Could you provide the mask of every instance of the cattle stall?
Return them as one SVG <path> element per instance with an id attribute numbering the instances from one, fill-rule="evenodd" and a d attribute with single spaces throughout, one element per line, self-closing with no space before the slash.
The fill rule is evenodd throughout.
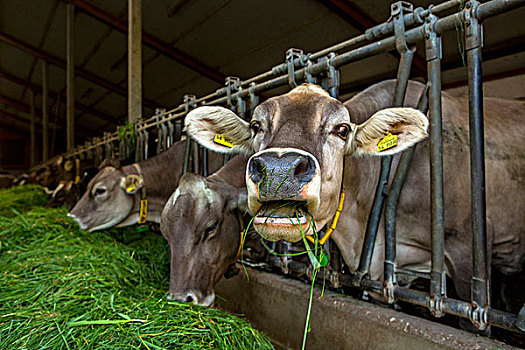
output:
<path id="1" fill-rule="evenodd" d="M 130 162 L 142 161 L 171 147 L 175 142 L 186 139 L 183 172 L 197 172 L 205 177 L 209 175 L 208 150 L 199 145 L 184 133 L 184 119 L 189 112 L 200 106 L 225 106 L 249 122 L 254 110 L 269 91 L 292 89 L 303 83 L 319 84 L 334 98 L 340 98 L 340 71 L 342 67 L 387 52 L 396 51 L 399 59 L 392 107 L 403 107 L 417 45 L 423 43 L 427 75 L 423 92 L 419 98 L 418 109 L 428 115 L 429 125 L 431 228 L 431 267 L 429 273 L 396 267 L 396 210 L 416 146 L 404 151 L 393 168 L 394 156 L 382 157 L 379 179 L 368 219 L 357 272 L 349 272 L 334 241 L 327 236 L 322 242 L 330 257 L 328 264 L 320 269 L 331 289 L 338 292 L 361 291 L 380 294 L 391 306 L 400 301 L 427 309 L 434 318 L 452 315 L 468 321 L 480 334 L 486 334 L 491 326 L 513 332 L 522 337 L 525 330 L 525 304 L 517 314 L 499 310 L 491 305 L 490 262 L 487 239 L 482 61 L 483 21 L 525 6 L 524 0 L 490 0 L 482 3 L 478 1 L 449 0 L 435 5 L 414 8 L 409 2 L 399 1 L 391 4 L 389 20 L 368 29 L 362 34 L 317 52 L 309 53 L 293 48 L 286 51 L 285 62 L 249 79 L 227 77 L 222 88 L 203 96 L 185 95 L 182 104 L 170 110 L 158 109 L 150 118 L 140 118 L 114 132 L 107 132 L 61 155 L 75 164 L 88 160 L 98 167 L 104 158 L 115 156 Z M 464 43 L 468 98 L 470 157 L 470 195 L 472 238 L 472 259 L 471 301 L 466 301 L 448 296 L 445 268 L 444 191 L 447 185 L 443 173 L 442 94 L 442 34 L 456 30 Z M 269 248 L 280 255 L 267 254 L 263 263 L 251 264 L 257 276 L 256 280 L 266 280 L 266 272 L 276 272 L 309 282 L 315 279 L 314 269 L 309 261 L 291 256 L 298 251 L 298 247 L 286 242 L 271 242 Z M 385 228 L 384 274 L 381 281 L 370 279 L 369 272 L 376 239 L 382 216 Z M 425 291 L 399 285 L 398 281 L 403 275 L 426 280 Z M 46 163 L 56 162 L 56 157 Z M 239 262 L 248 266 L 251 262 Z"/>

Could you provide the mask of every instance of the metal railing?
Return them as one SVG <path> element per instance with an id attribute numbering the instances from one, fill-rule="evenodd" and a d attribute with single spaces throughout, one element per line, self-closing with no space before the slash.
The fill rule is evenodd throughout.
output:
<path id="1" fill-rule="evenodd" d="M 292 87 L 299 82 L 315 82 L 321 85 L 336 98 L 339 85 L 339 67 L 388 51 L 397 50 L 400 56 L 393 106 L 403 106 L 416 42 L 424 40 L 428 75 L 426 88 L 421 96 L 418 108 L 425 112 L 428 108 L 430 125 L 431 243 L 432 257 L 430 274 L 396 268 L 396 210 L 402 187 L 414 153 L 415 145 L 401 155 L 392 184 L 387 186 L 393 157 L 384 157 L 371 211 L 369 217 L 358 269 L 354 274 L 344 272 L 339 253 L 334 248 L 333 242 L 329 243 L 332 260 L 326 274 L 333 287 L 349 286 L 358 287 L 380 293 L 391 303 L 400 300 L 427 307 L 436 318 L 446 313 L 470 319 L 480 331 L 491 325 L 521 332 L 516 326 L 517 316 L 490 308 L 489 272 L 487 247 L 482 83 L 481 66 L 481 24 L 483 20 L 525 5 L 525 0 L 492 0 L 482 4 L 477 1 L 450 0 L 427 9 L 419 8 L 413 9 L 411 4 L 401 1 L 392 4 L 390 20 L 367 30 L 364 34 L 312 54 L 307 54 L 295 49 L 288 50 L 285 63 L 245 81 L 232 77 L 226 80 L 225 87 L 200 98 L 187 94 L 182 104 L 169 111 L 158 110 L 154 116 L 138 122 L 134 127 L 137 136 L 136 161 L 148 158 L 149 133 L 156 129 L 158 141 L 157 151 L 167 148 L 182 137 L 182 123 L 185 116 L 191 109 L 203 105 L 226 105 L 243 117 L 248 117 L 258 103 L 258 94 L 286 85 Z M 471 168 L 472 245 L 473 253 L 472 301 L 468 302 L 447 297 L 444 255 L 444 199 L 441 82 L 441 34 L 454 29 L 459 25 L 465 27 L 469 97 Z M 371 280 L 368 275 L 383 206 L 385 206 L 385 256 L 383 281 Z M 104 134 L 103 139 L 96 139 L 63 156 L 74 159 L 90 151 L 104 148 L 106 156 L 114 153 L 116 143 L 119 139 L 117 132 Z M 311 277 L 311 266 L 289 258 L 269 258 L 268 265 L 278 267 L 286 273 Z M 397 274 L 406 274 L 430 279 L 430 292 L 426 293 L 399 286 L 396 282 Z M 192 141 L 188 139 L 183 172 L 190 170 L 192 153 L 194 163 L 199 163 L 203 174 L 207 175 L 207 150 L 192 152 Z M 273 244 L 281 253 L 292 249 L 289 243 Z M 438 19 L 437 14 L 460 7 L 464 7 L 450 15 Z"/>

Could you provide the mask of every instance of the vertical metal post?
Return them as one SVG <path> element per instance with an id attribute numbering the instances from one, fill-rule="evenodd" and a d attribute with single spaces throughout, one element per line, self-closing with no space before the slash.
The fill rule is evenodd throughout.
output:
<path id="1" fill-rule="evenodd" d="M 66 90 L 67 102 L 66 119 L 67 151 L 71 151 L 74 149 L 75 141 L 74 99 L 74 52 L 73 48 L 74 40 L 74 5 L 69 2 L 66 5 L 67 10 L 66 23 L 66 63 L 67 61 L 66 70 Z"/>
<path id="2" fill-rule="evenodd" d="M 430 161 L 431 203 L 431 242 L 432 252 L 429 308 L 435 317 L 440 317 L 444 315 L 441 304 L 442 298 L 446 296 L 446 279 L 444 259 L 444 201 L 443 178 L 443 159 L 442 126 L 441 83 L 441 37 L 435 31 L 436 16 L 431 14 L 426 18 L 425 31 L 425 41 L 429 88 L 429 106 L 430 138 Z"/>
<path id="3" fill-rule="evenodd" d="M 181 120 L 177 120 L 176 122 L 175 120 L 175 126 L 174 124 L 175 129 L 174 136 L 174 142 L 177 142 L 181 140 L 182 132 L 182 122 Z"/>
<path id="4" fill-rule="evenodd" d="M 468 1 L 465 7 L 465 40 L 467 53 L 469 100 L 470 161 L 471 177 L 471 202 L 473 257 L 473 272 L 471 290 L 473 309 L 471 320 L 478 329 L 483 330 L 487 327 L 485 314 L 489 304 L 489 278 L 487 246 L 486 221 L 485 172 L 484 147 L 483 102 L 481 54 L 482 40 L 482 25 L 475 16 L 479 1 Z"/>
<path id="5" fill-rule="evenodd" d="M 31 167 L 35 166 L 37 162 L 36 159 L 36 123 L 35 118 L 36 120 L 35 111 L 35 96 L 34 91 L 31 91 L 29 96 L 30 98 L 30 165 Z"/>
<path id="6" fill-rule="evenodd" d="M 208 158 L 208 150 L 205 148 L 202 149 L 203 152 L 202 157 L 203 161 L 202 170 L 202 175 L 205 177 L 207 177 L 209 173 Z"/>
<path id="7" fill-rule="evenodd" d="M 198 174 L 199 172 L 200 174 L 200 148 L 201 148 L 197 142 L 192 142 L 192 148 L 193 146 L 192 152 L 193 168 L 193 172 Z"/>
<path id="8" fill-rule="evenodd" d="M 191 138 L 188 134 L 186 137 L 185 152 L 183 168 L 183 174 L 189 171 L 190 157 L 191 154 L 192 142 Z M 184 106 L 186 114 L 193 108 L 196 106 L 196 96 L 194 95 L 185 95 L 183 99 L 184 103 Z M 182 122 L 181 120 L 181 124 L 182 126 Z"/>
<path id="9" fill-rule="evenodd" d="M 140 118 L 142 114 L 142 0 L 128 0 L 128 122 L 134 122 Z"/>
<path id="10" fill-rule="evenodd" d="M 386 156 L 381 158 L 381 169 L 372 207 L 369 215 L 359 266 L 352 280 L 355 285 L 359 285 L 362 278 L 368 273 L 370 266 L 385 195 L 391 167 L 392 160 L 392 156 Z M 391 13 L 394 24 L 394 28 L 396 40 L 396 48 L 401 55 L 394 94 L 393 101 L 393 105 L 398 107 L 403 105 L 409 78 L 415 47 L 409 48 L 406 43 L 405 31 L 403 15 L 405 11 L 411 11 L 412 9 L 410 4 L 401 1 L 391 5 Z M 394 302 L 393 291 L 395 280 L 395 205 L 397 203 L 397 198 L 394 204 L 393 197 L 387 212 L 385 212 L 385 257 L 384 280 L 384 289 L 383 291 L 389 302 Z"/>
<path id="11" fill-rule="evenodd" d="M 397 192 L 389 194 L 385 210 L 385 251 L 384 274 L 384 295 L 389 303 L 395 302 L 393 290 L 396 283 L 395 271 L 396 263 L 396 233 L 395 226 L 396 220 L 395 215 L 397 204 L 401 189 L 401 185 L 394 188 Z M 415 47 L 402 51 L 400 60 L 394 94 L 393 105 L 395 107 L 403 106 L 414 53 Z M 382 158 L 382 169 L 388 167 L 388 172 L 384 180 L 386 185 L 392 161 L 393 156 L 387 156 Z M 399 173 L 406 176 L 407 168 Z M 408 169 L 410 162 L 406 162 L 406 166 Z M 379 208 L 378 216 L 381 211 L 381 206 Z M 377 218 L 376 223 L 379 224 L 379 218 Z M 377 227 L 374 229 L 377 231 Z"/>
<path id="12" fill-rule="evenodd" d="M 45 162 L 48 160 L 49 152 L 49 131 L 48 126 L 49 128 L 48 115 L 48 92 L 47 69 L 47 62 L 42 61 L 42 153 L 42 161 Z"/>

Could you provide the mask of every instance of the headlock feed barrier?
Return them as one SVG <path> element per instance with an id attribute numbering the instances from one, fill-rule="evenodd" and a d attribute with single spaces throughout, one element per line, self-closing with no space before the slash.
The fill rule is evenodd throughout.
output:
<path id="1" fill-rule="evenodd" d="M 63 156 L 67 159 L 78 159 L 94 153 L 98 163 L 105 156 L 115 155 L 115 144 L 119 143 L 119 157 L 124 158 L 135 157 L 136 162 L 149 157 L 150 133 L 156 134 L 156 154 L 181 139 L 183 118 L 192 108 L 204 105 L 226 105 L 243 118 L 249 118 L 258 103 L 258 94 L 282 86 L 294 87 L 303 82 L 318 83 L 334 97 L 338 97 L 339 77 L 338 67 L 381 53 L 397 50 L 400 56 L 393 106 L 403 106 L 416 42 L 424 40 L 428 73 L 427 86 L 420 98 L 419 109 L 428 113 L 430 125 L 431 241 L 432 256 L 430 273 L 426 273 L 396 268 L 396 208 L 414 151 L 414 147 L 405 151 L 401 156 L 392 183 L 387 186 L 393 156 L 382 157 L 380 176 L 368 221 L 358 269 L 354 274 L 344 271 L 342 260 L 334 243 L 330 239 L 325 246 L 330 252 L 330 263 L 324 270 L 331 287 L 353 286 L 380 293 L 391 303 L 400 300 L 428 308 L 434 316 L 440 317 L 447 313 L 470 319 L 477 329 L 483 330 L 492 325 L 517 332 L 525 330 L 523 317 L 490 308 L 489 270 L 487 249 L 482 79 L 481 67 L 482 25 L 483 20 L 525 5 L 525 0 L 492 0 L 482 4 L 477 1 L 450 0 L 438 5 L 414 9 L 410 3 L 399 1 L 391 5 L 391 18 L 386 22 L 369 29 L 363 34 L 313 54 L 304 54 L 300 49 L 287 50 L 285 62 L 264 73 L 244 81 L 234 77 L 228 77 L 223 88 L 199 98 L 193 95 L 186 95 L 182 104 L 170 111 L 158 110 L 155 115 L 113 133 L 107 133 Z M 447 297 L 444 255 L 444 210 L 443 155 L 441 101 L 441 34 L 463 25 L 468 77 L 470 146 L 472 239 L 473 271 L 470 302 L 457 300 Z M 383 282 L 369 279 L 368 275 L 382 210 L 385 199 L 385 253 Z M 191 170 L 208 175 L 208 153 L 188 138 L 185 151 L 184 172 Z M 312 278 L 312 266 L 288 257 L 281 258 L 269 256 L 266 266 L 279 268 L 285 273 Z M 398 286 L 396 278 L 400 273 L 430 279 L 429 293 Z M 273 243 L 272 247 L 284 254 L 294 247 L 288 243 Z M 458 12 L 441 18 L 436 15 L 458 8 Z"/>

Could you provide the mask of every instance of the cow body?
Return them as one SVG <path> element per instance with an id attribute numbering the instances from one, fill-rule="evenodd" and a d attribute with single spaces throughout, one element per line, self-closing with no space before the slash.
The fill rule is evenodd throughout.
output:
<path id="1" fill-rule="evenodd" d="M 493 268 L 506 275 L 520 272 L 523 268 L 525 253 L 525 217 L 521 214 L 524 208 L 525 150 L 521 135 L 525 130 L 520 120 L 525 113 L 525 103 L 492 98 L 484 98 L 486 153 L 487 225 L 489 251 Z M 454 96 L 444 92 L 442 96 L 443 134 L 444 192 L 445 262 L 447 273 L 453 278 L 459 297 L 469 299 L 472 270 L 472 240 L 470 194 L 470 160 L 468 118 L 468 101 L 466 97 Z M 429 141 L 423 141 L 417 146 L 399 202 L 397 213 L 397 267 L 429 272 L 431 260 L 430 222 L 431 224 Z M 333 236 L 352 272 L 357 269 L 367 223 L 380 170 L 380 159 L 375 157 L 347 157 L 344 182 L 344 187 L 348 194 L 344 203 L 345 209 Z M 365 120 L 378 109 L 387 108 L 393 99 L 394 81 L 379 83 L 344 103 L 355 122 L 359 123 Z M 379 230 L 370 271 L 371 278 L 379 279 L 383 271 L 384 249 L 384 223 L 382 219 Z M 412 82 L 408 88 L 405 105 L 415 107 L 424 85 Z M 394 170 L 397 162 L 395 158 Z"/>
<path id="2" fill-rule="evenodd" d="M 234 144 L 233 150 L 256 154 L 250 159 L 246 176 L 250 209 L 256 216 L 255 227 L 266 239 L 296 241 L 315 231 L 307 227 L 298 232 L 297 226 L 307 226 L 303 217 L 312 217 L 319 229 L 331 222 L 337 207 L 341 186 L 346 193 L 344 209 L 333 237 L 352 272 L 357 268 L 367 222 L 379 174 L 380 155 L 397 153 L 426 137 L 426 117 L 407 109 L 387 109 L 392 105 L 395 81 L 384 81 L 364 91 L 342 105 L 314 87 L 302 86 L 287 94 L 270 99 L 258 107 L 250 124 L 237 120 L 226 110 L 210 109 L 195 110 L 186 119 L 187 131 L 202 144 L 220 151 L 229 152 L 208 141 L 213 134 L 222 134 Z M 519 120 L 525 113 L 525 103 L 486 98 L 485 106 L 488 241 L 494 267 L 507 274 L 522 271 L 524 253 L 523 182 L 524 176 L 523 125 Z M 469 285 L 472 274 L 471 242 L 468 104 L 466 97 L 456 97 L 443 93 L 443 119 L 445 206 L 445 247 L 446 271 L 454 280 L 459 297 L 469 298 Z M 429 272 L 431 257 L 430 232 L 430 197 L 428 145 L 426 141 L 417 146 L 397 211 L 397 266 Z M 384 241 L 382 221 L 370 269 L 371 278 L 379 279 L 383 271 Z M 410 81 L 405 105 L 415 107 L 424 85 Z M 398 145 L 381 153 L 376 146 L 389 133 L 397 136 Z M 291 210 L 280 208 L 289 202 L 294 205 Z"/>

